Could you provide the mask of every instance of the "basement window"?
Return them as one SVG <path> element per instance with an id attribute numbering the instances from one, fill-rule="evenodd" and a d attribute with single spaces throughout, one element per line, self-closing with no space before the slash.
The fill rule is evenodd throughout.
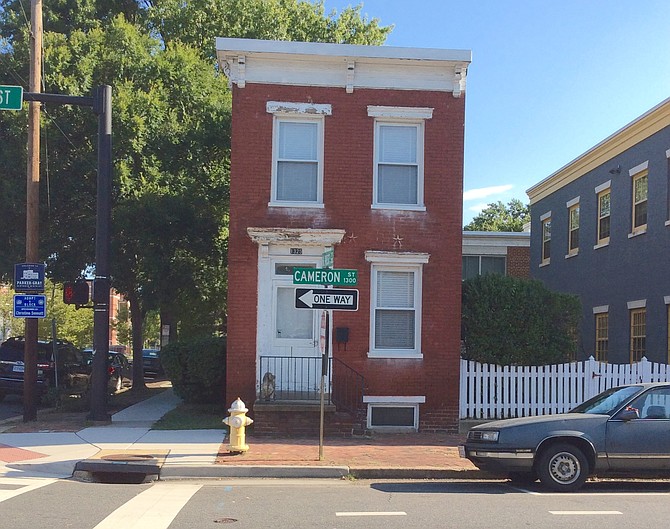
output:
<path id="1" fill-rule="evenodd" d="M 425 397 L 367 397 L 363 400 L 368 403 L 367 424 L 367 428 L 389 431 L 405 431 L 409 430 L 418 431 L 419 404 L 425 402 Z"/>

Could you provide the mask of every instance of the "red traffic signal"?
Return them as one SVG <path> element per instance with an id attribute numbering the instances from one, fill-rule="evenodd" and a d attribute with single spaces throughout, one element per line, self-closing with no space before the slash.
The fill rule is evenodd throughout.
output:
<path id="1" fill-rule="evenodd" d="M 65 304 L 86 305 L 89 301 L 90 290 L 88 283 L 84 280 L 78 280 L 74 282 L 65 282 L 63 288 L 63 301 Z"/>

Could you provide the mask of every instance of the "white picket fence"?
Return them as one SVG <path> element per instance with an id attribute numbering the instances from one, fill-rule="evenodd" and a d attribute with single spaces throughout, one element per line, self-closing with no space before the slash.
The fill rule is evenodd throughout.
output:
<path id="1" fill-rule="evenodd" d="M 588 361 L 544 366 L 501 366 L 465 360 L 461 360 L 460 381 L 460 418 L 481 420 L 540 415 L 565 412 L 608 388 L 623 384 L 645 382 L 670 381 L 670 365 L 653 363 L 644 358 L 636 364 L 611 364 L 598 362 L 592 356 Z"/>

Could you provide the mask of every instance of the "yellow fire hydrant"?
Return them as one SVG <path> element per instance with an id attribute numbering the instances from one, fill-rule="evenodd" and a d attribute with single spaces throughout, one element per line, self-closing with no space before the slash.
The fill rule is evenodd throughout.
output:
<path id="1" fill-rule="evenodd" d="M 227 447 L 229 452 L 236 453 L 244 452 L 249 450 L 249 446 L 245 443 L 245 427 L 253 423 L 252 419 L 245 415 L 249 411 L 246 407 L 244 402 L 238 397 L 231 405 L 228 411 L 231 415 L 223 419 L 223 423 L 229 426 L 229 443 Z"/>

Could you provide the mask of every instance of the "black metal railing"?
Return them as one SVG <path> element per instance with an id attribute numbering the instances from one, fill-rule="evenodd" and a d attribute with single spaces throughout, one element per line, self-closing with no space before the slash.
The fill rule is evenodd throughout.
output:
<path id="1" fill-rule="evenodd" d="M 322 369 L 321 357 L 269 356 L 261 356 L 259 360 L 259 374 L 260 378 L 259 399 L 263 401 L 319 401 Z M 331 358 L 329 364 L 330 377 L 326 378 L 325 399 L 327 403 L 335 404 L 338 410 L 347 411 L 354 414 L 359 413 L 363 407 L 363 399 L 365 388 L 365 380 L 362 375 L 337 358 Z"/>
<path id="2" fill-rule="evenodd" d="M 282 401 L 296 400 L 303 401 L 320 401 L 321 374 L 322 370 L 321 357 L 269 356 L 261 356 L 259 361 L 260 387 L 259 396 L 260 400 L 273 401 L 273 400 Z M 325 387 L 325 394 L 326 402 L 330 403 L 330 387 Z"/>
<path id="3" fill-rule="evenodd" d="M 332 358 L 331 363 L 332 383 L 331 381 L 332 391 L 331 400 L 336 406 L 338 410 L 343 410 L 355 415 L 359 414 L 363 407 L 363 399 L 365 388 L 365 378 L 355 370 L 337 358 Z"/>

